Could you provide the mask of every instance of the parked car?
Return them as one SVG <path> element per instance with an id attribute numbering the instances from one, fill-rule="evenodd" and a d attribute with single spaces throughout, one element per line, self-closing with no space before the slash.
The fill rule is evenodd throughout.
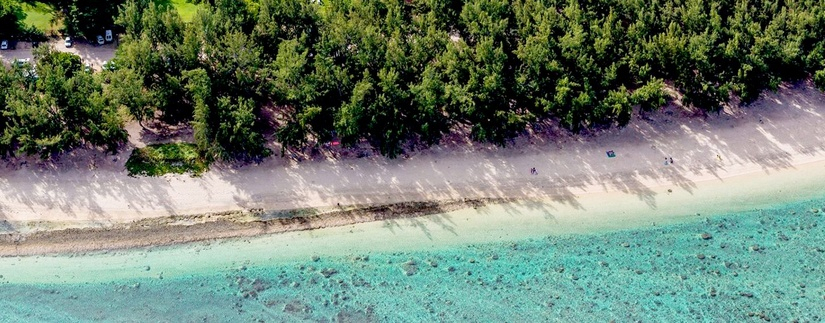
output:
<path id="1" fill-rule="evenodd" d="M 27 58 L 19 58 L 14 60 L 14 65 L 18 67 L 22 67 L 29 63 L 31 59 Z"/>
<path id="2" fill-rule="evenodd" d="M 0 50 L 5 50 L 9 49 L 9 44 L 8 40 L 3 40 L 1 41 L 0 42 Z"/>
<path id="3" fill-rule="evenodd" d="M 84 70 L 85 72 L 90 73 L 92 72 L 92 68 L 91 64 L 87 62 L 87 63 L 84 64 Z"/>
<path id="4" fill-rule="evenodd" d="M 66 37 L 64 43 L 65 47 L 69 48 L 72 47 L 73 43 L 71 37 Z"/>
<path id="5" fill-rule="evenodd" d="M 116 70 L 117 67 L 115 63 L 110 61 L 103 61 L 101 65 L 103 70 L 107 70 L 112 71 Z"/>
<path id="6" fill-rule="evenodd" d="M 100 35 L 97 35 L 96 40 L 97 38 L 97 44 L 99 45 L 103 45 L 105 44 L 104 37 Z"/>
<path id="7" fill-rule="evenodd" d="M 105 30 L 105 41 L 108 42 L 112 42 L 113 40 L 113 35 L 112 30 Z"/>
<path id="8" fill-rule="evenodd" d="M 35 80 L 39 77 L 36 70 L 34 64 L 31 63 L 31 59 L 27 58 L 14 59 L 13 64 L 20 72 L 22 76 L 30 80 Z"/>

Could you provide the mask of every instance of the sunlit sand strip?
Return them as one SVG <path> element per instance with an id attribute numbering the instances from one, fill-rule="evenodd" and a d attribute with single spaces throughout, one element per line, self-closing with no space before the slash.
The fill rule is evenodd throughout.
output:
<path id="1" fill-rule="evenodd" d="M 15 282 L 70 282 L 103 281 L 136 277 L 162 277 L 169 278 L 196 273 L 276 262 L 307 261 L 313 256 L 341 256 L 383 252 L 426 250 L 469 244 L 508 241 L 552 235 L 601 232 L 610 230 L 657 226 L 687 221 L 698 221 L 709 215 L 767 208 L 791 201 L 822 197 L 825 192 L 822 181 L 825 176 L 825 160 L 800 163 L 791 168 L 769 173 L 758 171 L 725 178 L 697 181 L 692 191 L 676 190 L 666 185 L 653 188 L 657 195 L 655 206 L 622 192 L 589 193 L 578 195 L 576 205 L 569 205 L 543 200 L 513 202 L 414 218 L 372 222 L 313 230 L 166 247 L 92 253 L 87 255 L 39 256 L 0 258 L 0 281 Z"/>

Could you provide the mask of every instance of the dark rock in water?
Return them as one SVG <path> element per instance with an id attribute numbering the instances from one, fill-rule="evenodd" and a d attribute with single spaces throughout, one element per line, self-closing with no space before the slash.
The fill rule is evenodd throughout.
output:
<path id="1" fill-rule="evenodd" d="M 755 297 L 754 296 L 752 293 L 748 292 L 740 292 L 740 296 L 746 297 L 749 298 Z"/>
<path id="2" fill-rule="evenodd" d="M 369 256 L 354 256 L 353 259 L 354 262 L 362 261 L 365 262 L 369 261 Z"/>
<path id="3" fill-rule="evenodd" d="M 757 317 L 767 322 L 770 322 L 771 320 L 765 313 L 761 312 L 749 312 L 747 315 L 750 317 Z M 798 322 L 797 320 L 793 320 L 792 322 Z"/>
<path id="4" fill-rule="evenodd" d="M 410 260 L 402 264 L 401 268 L 403 273 L 407 276 L 410 276 L 414 275 L 417 271 L 417 265 L 415 261 L 411 259 Z"/>
<path id="5" fill-rule="evenodd" d="M 283 312 L 296 314 L 294 313 L 311 313 L 312 311 L 311 307 L 308 305 L 296 300 L 294 300 L 284 305 L 283 310 Z"/>
<path id="6" fill-rule="evenodd" d="M 699 235 L 701 239 L 705 240 L 709 240 L 712 239 L 712 235 L 708 233 L 703 233 Z"/>
<path id="7" fill-rule="evenodd" d="M 343 323 L 350 322 L 372 322 L 377 321 L 373 314 L 373 310 L 370 306 L 365 311 L 353 310 L 349 309 L 340 311 L 336 316 L 331 319 L 332 322 L 339 322 Z"/>
<path id="8" fill-rule="evenodd" d="M 250 287 L 255 291 L 257 292 L 261 292 L 266 290 L 270 288 L 270 284 L 262 280 L 263 279 L 255 278 L 257 279 L 253 280 Z"/>
<path id="9" fill-rule="evenodd" d="M 322 275 L 326 278 L 328 278 L 334 275 L 339 272 L 336 269 L 332 268 L 327 268 L 320 271 L 321 276 Z"/>

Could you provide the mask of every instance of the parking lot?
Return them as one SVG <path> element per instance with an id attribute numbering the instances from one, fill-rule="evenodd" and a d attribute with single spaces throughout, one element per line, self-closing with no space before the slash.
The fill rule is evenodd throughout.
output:
<path id="1" fill-rule="evenodd" d="M 91 64 L 95 70 L 101 70 L 103 62 L 111 60 L 114 56 L 117 42 L 102 45 L 92 44 L 79 39 L 74 42 L 73 46 L 69 48 L 65 47 L 63 39 L 52 39 L 47 43 L 57 50 L 75 54 L 81 57 L 83 62 Z M 31 42 L 17 42 L 16 49 L 0 50 L 0 60 L 8 64 L 17 59 L 33 58 Z M 45 43 L 40 46 L 47 45 Z"/>

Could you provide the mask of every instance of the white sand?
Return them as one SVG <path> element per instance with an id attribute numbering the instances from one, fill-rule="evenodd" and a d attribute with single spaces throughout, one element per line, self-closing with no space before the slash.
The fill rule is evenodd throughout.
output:
<path id="1" fill-rule="evenodd" d="M 54 168 L 15 162 L 0 171 L 0 225 L 3 219 L 16 230 L 26 231 L 27 224 L 38 223 L 38 227 L 95 226 L 150 217 L 258 208 L 287 209 L 341 205 L 485 197 L 541 200 L 545 212 L 559 221 L 588 217 L 596 221 L 624 215 L 643 214 L 651 220 L 676 212 L 684 215 L 699 212 L 723 211 L 740 203 L 727 197 L 740 195 L 741 203 L 755 202 L 780 193 L 798 196 L 825 188 L 825 166 L 825 97 L 815 89 L 805 86 L 769 95 L 750 107 L 705 118 L 684 116 L 688 111 L 673 107 L 649 116 L 649 121 L 636 119 L 627 127 L 592 137 L 557 137 L 537 136 L 519 139 L 511 148 L 499 148 L 487 145 L 444 145 L 401 159 L 389 160 L 376 156 L 366 158 L 293 163 L 281 158 L 271 158 L 261 165 L 232 169 L 214 169 L 200 178 L 184 176 L 167 176 L 160 178 L 133 178 L 126 175 L 123 166 L 129 152 L 122 152 L 116 161 L 100 158 L 93 172 L 69 158 Z M 617 158 L 606 158 L 606 150 L 614 150 Z M 664 157 L 673 157 L 674 165 L 664 165 Z M 536 167 L 539 175 L 530 175 L 530 167 Z"/>
<path id="2" fill-rule="evenodd" d="M 821 179 L 825 173 L 825 162 L 820 161 L 764 176 L 742 175 L 725 179 L 723 186 L 711 181 L 698 182 L 693 194 L 686 192 L 663 193 L 654 211 L 645 204 L 621 194 L 600 193 L 581 196 L 579 208 L 547 202 L 518 202 L 457 211 L 415 218 L 372 222 L 313 230 L 210 242 L 200 242 L 181 247 L 163 247 L 152 250 L 141 249 L 98 253 L 82 257 L 70 255 L 0 258 L 0 282 L 25 283 L 54 283 L 107 281 L 131 278 L 164 276 L 170 278 L 237 268 L 295 261 L 308 264 L 312 256 L 344 256 L 365 255 L 374 252 L 392 252 L 426 250 L 477 243 L 508 241 L 545 236 L 549 234 L 564 234 L 657 225 L 674 222 L 702 220 L 694 212 L 716 213 L 752 210 L 793 199 L 802 199 L 822 193 Z M 776 187 L 791 187 L 781 191 Z"/>
<path id="3" fill-rule="evenodd" d="M 192 245 L 188 247 L 121 251 L 95 256 L 95 272 L 90 272 L 86 257 L 54 256 L 0 258 L 0 271 L 8 282 L 49 282 L 107 280 L 129 277 L 175 276 L 278 261 L 307 261 L 311 255 L 340 256 L 385 251 L 421 250 L 456 245 L 521 239 L 546 235 L 597 231 L 702 219 L 705 214 L 753 210 L 825 194 L 825 105 L 821 94 L 808 88 L 782 91 L 737 114 L 699 118 L 669 117 L 666 112 L 652 117 L 655 121 L 634 121 L 629 127 L 587 140 L 536 141 L 535 145 L 520 143 L 516 148 L 498 149 L 478 146 L 471 151 L 440 147 L 407 159 L 391 161 L 377 158 L 280 166 L 277 159 L 261 166 L 212 172 L 201 178 L 173 177 L 131 179 L 119 171 L 98 169 L 95 173 L 70 169 L 5 171 L 2 182 L 2 216 L 11 221 L 45 220 L 67 224 L 108 223 L 146 217 L 254 207 L 281 208 L 324 206 L 336 203 L 381 203 L 393 201 L 469 197 L 515 197 L 527 200 L 408 219 L 400 219 Z M 608 160 L 603 152 L 612 148 L 619 156 Z M 664 166 L 664 155 L 673 156 L 675 164 Z M 530 175 L 529 167 L 538 167 L 539 175 Z"/>

